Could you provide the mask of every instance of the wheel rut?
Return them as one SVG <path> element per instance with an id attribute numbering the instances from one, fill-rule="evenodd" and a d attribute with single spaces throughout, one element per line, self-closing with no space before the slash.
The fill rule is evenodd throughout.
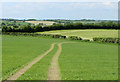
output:
<path id="1" fill-rule="evenodd" d="M 21 69 L 19 70 L 7 79 L 5 80 L 16 80 L 23 74 L 30 68 L 39 61 L 46 55 L 54 49 L 55 43 L 54 43 L 52 44 L 51 45 L 51 46 L 49 50 L 45 52 L 45 53 L 34 60 L 27 65 Z"/>
<path id="2" fill-rule="evenodd" d="M 53 57 L 51 63 L 51 65 L 48 71 L 48 80 L 61 80 L 60 73 L 59 65 L 58 60 L 59 57 L 62 50 L 62 44 L 67 43 L 74 43 L 72 42 L 62 42 L 58 44 L 58 50 L 57 51 Z"/>

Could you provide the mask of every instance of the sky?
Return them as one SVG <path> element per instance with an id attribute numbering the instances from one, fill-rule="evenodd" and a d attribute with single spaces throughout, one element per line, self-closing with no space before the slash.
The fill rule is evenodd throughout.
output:
<path id="1" fill-rule="evenodd" d="M 34 1 L 30 2 L 25 1 L 27 2 L 22 1 L 24 2 L 10 1 L 12 2 L 6 1 L 2 2 L 0 9 L 1 10 L 0 17 L 1 18 L 11 18 L 24 19 L 28 19 L 32 18 L 37 19 L 65 19 L 74 20 L 87 19 L 104 20 L 117 20 L 118 18 L 118 4 L 117 0 L 113 2 L 112 0 L 110 1 L 106 0 L 108 1 L 95 2 L 91 1 L 82 2 L 84 1 L 78 2 L 80 1 L 73 2 L 72 0 L 68 2 L 50 2 L 38 2 Z"/>

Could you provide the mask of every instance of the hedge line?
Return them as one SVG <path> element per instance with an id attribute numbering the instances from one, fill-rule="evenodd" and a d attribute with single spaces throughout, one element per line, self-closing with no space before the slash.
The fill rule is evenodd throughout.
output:
<path id="1" fill-rule="evenodd" d="M 120 38 L 104 38 L 96 37 L 92 39 L 94 40 L 93 41 L 99 42 L 112 43 L 116 43 L 120 44 Z"/>
<path id="2" fill-rule="evenodd" d="M 75 40 L 81 40 L 83 39 L 77 36 L 69 36 L 68 39 Z"/>
<path id="3" fill-rule="evenodd" d="M 61 38 L 65 39 L 66 37 L 67 36 L 57 35 L 47 34 L 43 34 L 31 33 L 26 33 L 14 32 L 4 32 L 1 34 L 6 35 L 14 35 L 19 36 L 17 35 L 30 36 L 40 36 L 44 37 L 57 38 Z"/>
<path id="4" fill-rule="evenodd" d="M 57 38 L 65 39 L 74 40 L 79 40 L 87 42 L 91 40 L 87 39 L 82 39 L 81 37 L 75 36 L 70 36 L 68 37 L 60 35 L 47 34 L 43 34 L 31 33 L 26 33 L 12 32 L 4 32 L 1 34 L 6 35 L 14 35 L 19 36 L 17 35 L 30 36 L 39 36 L 44 37 Z M 106 38 L 96 37 L 92 39 L 94 40 L 92 41 L 98 42 L 111 43 L 115 43 L 120 44 L 120 38 Z"/>

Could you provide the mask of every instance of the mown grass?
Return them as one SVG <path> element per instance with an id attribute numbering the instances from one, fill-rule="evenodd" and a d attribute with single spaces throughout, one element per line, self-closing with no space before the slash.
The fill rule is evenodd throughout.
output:
<path id="1" fill-rule="evenodd" d="M 26 65 L 28 63 L 33 60 L 37 57 L 44 53 L 45 52 L 50 48 L 51 44 L 52 43 L 62 41 L 64 40 L 55 39 L 45 38 L 35 37 L 25 36 L 27 37 L 23 36 L 15 36 L 3 35 L 2 40 L 2 76 L 3 80 L 7 78 L 22 67 Z"/>
<path id="2" fill-rule="evenodd" d="M 95 30 L 89 29 L 85 29 L 87 30 L 61 30 L 51 31 L 39 32 L 37 33 L 50 34 L 59 34 L 67 36 L 78 36 L 82 38 L 86 38 L 91 39 L 94 37 L 118 37 L 118 30 L 109 30 L 105 29 L 107 30 L 103 29 L 93 29 Z"/>
<path id="3" fill-rule="evenodd" d="M 79 43 L 63 44 L 62 47 L 62 52 L 59 58 L 59 62 L 60 66 L 62 80 L 117 80 L 118 78 L 118 47 L 117 45 L 109 44 L 90 43 L 84 42 L 77 42 Z"/>
<path id="4" fill-rule="evenodd" d="M 17 79 L 20 80 L 47 80 L 48 78 L 48 70 L 50 66 L 51 61 L 53 56 L 57 50 L 58 48 L 56 45 L 53 50 L 49 53 L 42 59 L 37 63 L 35 64 L 28 70 L 19 78 Z"/>

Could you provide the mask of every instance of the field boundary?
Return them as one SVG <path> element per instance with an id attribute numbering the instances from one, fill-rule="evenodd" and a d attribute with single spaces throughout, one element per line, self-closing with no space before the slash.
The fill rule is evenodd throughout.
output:
<path id="1" fill-rule="evenodd" d="M 120 44 L 120 40 L 119 36 L 118 38 L 106 37 L 107 38 L 101 37 L 93 37 L 92 39 L 86 38 L 82 38 L 78 36 L 67 36 L 52 34 L 44 34 L 30 33 L 22 33 L 18 32 L 20 33 L 14 32 L 6 32 L 8 33 L 5 32 L 1 34 L 6 35 L 20 36 L 31 36 L 35 37 L 36 36 L 48 38 L 52 38 L 63 39 L 74 40 L 78 41 L 91 42 L 105 43 L 107 43 Z M 97 39 L 97 40 L 96 41 L 96 39 Z M 100 41 L 100 39 L 101 39 L 101 40 Z"/>
<path id="2" fill-rule="evenodd" d="M 5 80 L 16 80 L 23 74 L 36 63 L 39 61 L 46 55 L 54 49 L 54 47 L 55 43 L 52 43 L 50 49 L 48 50 L 42 55 L 38 57 L 27 65 L 21 69 L 19 70 L 11 76 Z"/>

